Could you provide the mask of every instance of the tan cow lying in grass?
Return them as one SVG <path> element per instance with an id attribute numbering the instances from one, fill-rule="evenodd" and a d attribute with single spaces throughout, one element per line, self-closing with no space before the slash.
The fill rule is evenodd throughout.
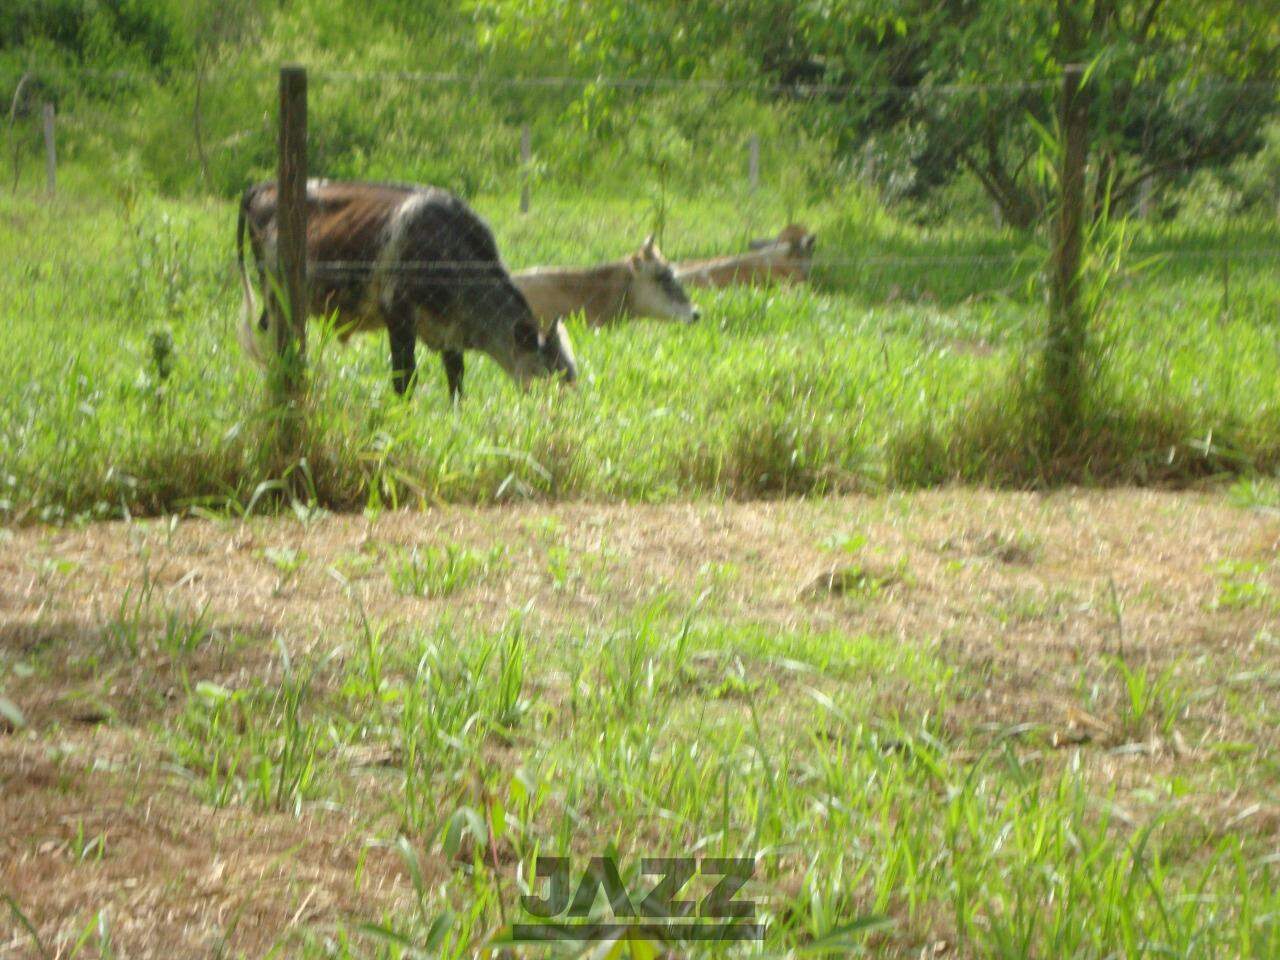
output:
<path id="1" fill-rule="evenodd" d="M 581 268 L 537 267 L 514 273 L 513 282 L 529 303 L 535 316 L 550 322 L 580 311 L 591 325 L 605 325 L 626 316 L 692 322 L 701 316 L 650 236 L 636 253 L 622 260 L 598 266 Z"/>
<path id="2" fill-rule="evenodd" d="M 749 253 L 710 259 L 679 262 L 675 267 L 676 278 L 687 286 L 719 288 L 737 284 L 763 284 L 771 282 L 793 283 L 807 280 L 811 269 L 816 236 L 800 225 L 792 224 L 780 232 L 776 238 L 751 241 Z"/>

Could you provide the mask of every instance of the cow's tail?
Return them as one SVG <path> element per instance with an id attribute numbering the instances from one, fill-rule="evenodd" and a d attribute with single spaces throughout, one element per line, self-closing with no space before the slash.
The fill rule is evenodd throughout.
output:
<path id="1" fill-rule="evenodd" d="M 246 229 L 248 209 L 254 195 L 254 188 L 250 187 L 243 193 L 239 209 L 236 230 L 236 257 L 242 285 L 243 298 L 242 319 L 238 332 L 238 336 L 242 349 L 255 363 L 265 366 L 268 361 L 262 345 L 262 335 L 258 329 L 258 311 L 251 283 L 246 268 L 244 254 L 244 241 Z"/>

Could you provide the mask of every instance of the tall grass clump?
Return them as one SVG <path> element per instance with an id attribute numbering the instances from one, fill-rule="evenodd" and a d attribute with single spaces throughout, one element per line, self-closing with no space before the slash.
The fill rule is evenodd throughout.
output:
<path id="1" fill-rule="evenodd" d="M 932 483 L 950 479 L 1018 486 L 1062 483 L 1147 483 L 1176 482 L 1243 471 L 1273 471 L 1280 462 L 1280 450 L 1273 431 L 1277 415 L 1264 386 L 1275 368 L 1276 352 L 1263 326 L 1242 322 L 1222 305 L 1214 312 L 1213 299 L 1228 296 L 1204 274 L 1213 259 L 1194 237 L 1173 232 L 1157 247 L 1130 222 L 1112 219 L 1106 206 L 1086 232 L 1078 294 L 1084 334 L 1078 359 L 1079 401 L 1070 424 L 1052 422 L 1060 405 L 1046 374 L 1047 355 L 1038 317 L 1029 317 L 1027 349 L 987 388 L 942 415 L 913 424 L 890 443 L 889 473 L 906 483 Z M 1246 281 L 1245 301 L 1260 289 Z M 1038 287 L 1033 273 L 1025 279 L 1029 291 Z M 1223 234 L 1224 247 L 1236 241 Z"/>

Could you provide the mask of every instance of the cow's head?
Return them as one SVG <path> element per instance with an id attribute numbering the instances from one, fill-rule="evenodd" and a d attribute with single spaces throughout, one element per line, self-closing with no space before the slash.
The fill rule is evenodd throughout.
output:
<path id="1" fill-rule="evenodd" d="M 558 318 L 545 330 L 540 330 L 533 318 L 517 322 L 513 327 L 513 341 L 514 351 L 510 363 L 504 365 L 512 377 L 522 386 L 537 378 L 552 376 L 558 376 L 566 383 L 572 385 L 577 379 L 578 371 L 571 341 L 564 325 Z"/>
<path id="2" fill-rule="evenodd" d="M 578 372 L 570 338 L 562 323 L 557 319 L 545 331 L 540 328 L 526 298 L 507 276 L 486 286 L 485 312 L 490 318 L 476 347 L 485 351 L 523 388 L 536 378 L 556 376 L 570 385 L 576 381 Z"/>
<path id="3" fill-rule="evenodd" d="M 691 302 L 684 288 L 676 278 L 671 267 L 656 246 L 651 234 L 641 248 L 626 261 L 631 276 L 625 306 L 633 316 L 692 322 L 700 318 L 700 311 Z"/>
<path id="4" fill-rule="evenodd" d="M 776 251 L 797 259 L 807 259 L 812 257 L 816 242 L 816 236 L 801 225 L 792 224 L 785 227 L 776 237 L 751 240 L 748 248 L 753 251 Z"/>

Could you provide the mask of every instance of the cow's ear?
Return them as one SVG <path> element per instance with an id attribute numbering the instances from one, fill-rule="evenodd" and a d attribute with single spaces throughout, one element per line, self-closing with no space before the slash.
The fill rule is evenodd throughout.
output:
<path id="1" fill-rule="evenodd" d="M 645 258 L 651 260 L 656 258 L 655 236 L 651 234 L 646 237 L 642 249 L 642 253 Z"/>
<path id="2" fill-rule="evenodd" d="M 522 321 L 515 324 L 513 332 L 516 345 L 521 349 L 529 352 L 536 351 L 539 346 L 539 333 L 536 324 Z"/>
<path id="3" fill-rule="evenodd" d="M 561 323 L 561 318 L 557 317 L 549 325 L 543 337 L 542 346 L 544 352 L 554 353 L 559 337 L 559 330 Z"/>
<path id="4" fill-rule="evenodd" d="M 816 234 L 808 234 L 802 242 L 802 247 L 805 253 L 808 254 L 812 253 L 816 244 Z"/>

